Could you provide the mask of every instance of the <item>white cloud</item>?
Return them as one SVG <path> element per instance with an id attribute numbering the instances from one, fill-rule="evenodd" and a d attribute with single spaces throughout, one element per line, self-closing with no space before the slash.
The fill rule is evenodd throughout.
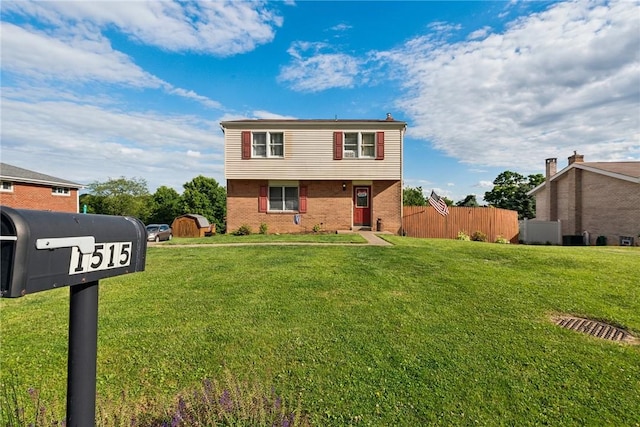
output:
<path id="1" fill-rule="evenodd" d="M 493 188 L 494 185 L 492 181 L 482 180 L 475 184 L 474 187 L 487 188 Z"/>
<path id="2" fill-rule="evenodd" d="M 283 115 L 278 114 L 267 111 L 261 110 L 257 110 L 253 112 L 253 118 L 258 119 L 275 119 L 280 120 L 285 119 L 293 120 L 291 119 L 296 119 L 296 117 Z"/>
<path id="3" fill-rule="evenodd" d="M 185 89 L 177 88 L 138 67 L 127 55 L 112 49 L 110 42 L 101 35 L 83 27 L 65 28 L 65 35 L 54 31 L 55 35 L 32 29 L 28 30 L 10 23 L 2 22 L 2 30 L 0 34 L 2 45 L 2 69 L 17 76 L 23 81 L 27 79 L 34 81 L 55 81 L 59 83 L 57 90 L 64 91 L 62 84 L 77 87 L 82 84 L 93 84 L 98 83 L 141 88 L 161 89 L 168 93 L 195 101 L 209 108 L 222 108 L 220 103 Z"/>
<path id="4" fill-rule="evenodd" d="M 403 186 L 406 187 L 421 187 L 426 188 L 426 187 L 431 185 L 432 183 L 433 182 L 427 180 L 421 179 L 405 178 L 403 181 Z"/>
<path id="5" fill-rule="evenodd" d="M 277 114 L 269 111 L 261 110 L 256 110 L 248 114 L 234 114 L 228 113 L 222 116 L 219 121 L 249 120 L 256 119 L 273 119 L 277 120 L 282 119 L 296 119 L 296 117 Z"/>
<path id="6" fill-rule="evenodd" d="M 360 60 L 353 56 L 342 53 L 322 53 L 330 47 L 323 43 L 295 42 L 287 51 L 292 57 L 291 63 L 281 68 L 278 81 L 286 83 L 294 90 L 304 92 L 316 92 L 332 88 L 344 88 L 353 87 L 356 83 L 356 77 L 362 72 Z M 311 51 L 306 57 L 307 51 Z"/>
<path id="7" fill-rule="evenodd" d="M 467 39 L 472 40 L 481 39 L 485 37 L 490 33 L 492 27 L 486 26 L 473 32 L 468 35 Z"/>
<path id="8" fill-rule="evenodd" d="M 89 25 L 99 28 L 114 27 L 131 38 L 143 44 L 154 46 L 171 51 L 189 51 L 222 56 L 227 56 L 251 51 L 259 45 L 271 42 L 275 36 L 275 28 L 281 27 L 283 20 L 270 6 L 266 1 L 257 1 L 249 2 L 228 0 L 184 3 L 175 1 L 141 1 L 121 2 L 109 1 L 87 2 L 3 2 L 3 12 L 17 13 L 29 16 L 34 16 L 57 27 L 67 27 L 78 24 Z"/>
<path id="9" fill-rule="evenodd" d="M 437 21 L 429 24 L 427 27 L 436 32 L 444 35 L 450 33 L 460 30 L 462 28 L 460 24 L 456 24 L 443 21 Z"/>
<path id="10" fill-rule="evenodd" d="M 352 26 L 345 23 L 341 23 L 330 28 L 330 30 L 337 32 L 343 32 L 348 30 L 352 28 Z"/>
<path id="11" fill-rule="evenodd" d="M 42 101 L 29 103 L 7 97 L 3 94 L 1 109 L 2 119 L 1 137 L 3 162 L 84 183 L 97 179 L 102 181 L 114 176 L 144 176 L 149 182 L 151 192 L 158 185 L 168 185 L 180 190 L 181 185 L 199 174 L 222 178 L 223 137 L 216 122 L 185 115 L 171 115 L 148 112 L 121 111 L 98 106 L 66 101 Z"/>
<path id="12" fill-rule="evenodd" d="M 546 157 L 558 157 L 577 149 L 588 160 L 640 159 L 640 37 L 640 9 L 637 2 L 598 3 L 577 1 L 557 4 L 546 11 L 516 20 L 501 34 L 491 34 L 481 40 L 434 45 L 425 37 L 417 38 L 396 51 L 379 53 L 379 57 L 404 67 L 402 78 L 405 96 L 397 103 L 412 118 L 407 134 L 413 138 L 428 139 L 436 148 L 467 163 L 526 168 Z"/>
<path id="13" fill-rule="evenodd" d="M 53 37 L 41 31 L 28 30 L 10 23 L 2 22 L 2 68 L 13 73 L 40 79 L 53 79 L 71 81 L 97 81 L 141 87 L 160 87 L 162 82 L 137 66 L 125 55 L 112 49 L 108 40 L 101 37 L 79 38 L 73 37 L 67 40 Z"/>

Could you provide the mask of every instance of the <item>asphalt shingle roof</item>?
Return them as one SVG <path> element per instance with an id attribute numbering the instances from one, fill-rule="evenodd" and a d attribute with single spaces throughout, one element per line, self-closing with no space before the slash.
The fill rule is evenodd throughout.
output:
<path id="1" fill-rule="evenodd" d="M 0 163 L 0 177 L 2 180 L 9 181 L 40 184 L 51 185 L 56 185 L 74 188 L 81 188 L 85 185 L 66 180 L 37 172 L 4 163 Z"/>

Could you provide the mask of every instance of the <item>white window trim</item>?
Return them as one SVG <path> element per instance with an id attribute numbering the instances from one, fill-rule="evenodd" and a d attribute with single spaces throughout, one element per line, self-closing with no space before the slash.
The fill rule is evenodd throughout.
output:
<path id="1" fill-rule="evenodd" d="M 55 196 L 69 197 L 71 194 L 71 190 L 69 187 L 65 187 L 55 186 L 56 187 L 52 187 L 52 195 Z M 62 192 L 58 192 L 55 190 L 62 190 Z"/>
<path id="2" fill-rule="evenodd" d="M 283 159 L 285 156 L 285 132 L 276 130 L 256 130 L 251 132 L 251 158 L 260 159 L 268 158 Z M 265 156 L 259 156 L 255 155 L 254 150 L 254 143 L 253 145 L 254 138 L 254 134 L 262 134 L 262 133 L 266 134 L 266 149 Z M 276 134 L 282 134 L 282 156 L 271 155 L 271 133 Z"/>
<path id="3" fill-rule="evenodd" d="M 300 194 L 299 181 L 271 181 L 268 183 L 267 198 L 267 213 L 296 213 L 299 211 L 300 203 Z M 272 209 L 271 205 L 270 192 L 273 187 L 283 188 L 288 187 L 295 187 L 297 190 L 297 195 L 298 209 L 292 210 L 288 210 Z M 283 203 L 285 200 L 283 198 Z"/>
<path id="4" fill-rule="evenodd" d="M 376 157 L 377 144 L 375 131 L 350 131 L 348 132 L 343 132 L 343 159 L 375 159 Z M 373 156 L 364 156 L 360 154 L 362 151 L 362 134 L 373 134 Z M 352 151 L 346 149 L 346 134 L 352 134 L 357 132 L 357 143 L 356 152 L 352 155 L 347 155 L 347 153 L 352 153 Z"/>
<path id="5" fill-rule="evenodd" d="M 3 181 L 5 180 L 2 181 L 2 185 L 0 185 L 0 192 L 4 192 L 9 193 L 14 191 L 14 185 L 12 181 Z M 9 184 L 9 188 L 4 188 L 5 183 Z"/>

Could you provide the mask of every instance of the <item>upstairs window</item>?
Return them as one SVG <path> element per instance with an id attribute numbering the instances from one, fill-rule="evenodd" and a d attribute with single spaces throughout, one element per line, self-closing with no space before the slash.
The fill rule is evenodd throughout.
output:
<path id="1" fill-rule="evenodd" d="M 52 194 L 55 195 L 69 195 L 70 193 L 70 188 L 66 187 L 52 187 Z"/>
<path id="2" fill-rule="evenodd" d="M 360 158 L 382 160 L 384 159 L 384 132 L 334 132 L 334 160 L 350 159 Z"/>
<path id="3" fill-rule="evenodd" d="M 344 158 L 375 158 L 375 133 L 355 132 L 357 133 L 344 133 Z"/>
<path id="4" fill-rule="evenodd" d="M 259 158 L 284 158 L 284 136 L 283 132 L 271 132 L 267 131 L 263 132 L 250 132 L 246 131 L 242 133 L 242 159 Z"/>
<path id="5" fill-rule="evenodd" d="M 13 192 L 13 182 L 9 181 L 1 181 L 0 187 L 0 191 L 5 192 Z"/>

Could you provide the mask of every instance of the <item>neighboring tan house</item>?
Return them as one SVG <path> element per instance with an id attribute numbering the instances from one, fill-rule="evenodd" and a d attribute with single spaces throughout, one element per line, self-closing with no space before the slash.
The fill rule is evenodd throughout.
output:
<path id="1" fill-rule="evenodd" d="M 588 239 L 588 244 L 595 244 L 599 236 L 605 236 L 608 244 L 632 245 L 638 240 L 640 232 L 640 162 L 584 162 L 584 156 L 575 153 L 568 158 L 568 166 L 557 173 L 557 158 L 546 159 L 546 181 L 530 191 L 527 195 L 534 195 L 536 200 L 536 220 L 549 221 L 560 221 L 563 236 L 582 236 Z"/>
<path id="2" fill-rule="evenodd" d="M 395 121 L 389 113 L 386 120 L 242 120 L 221 122 L 225 143 L 225 177 L 227 181 L 227 230 L 231 232 L 246 224 L 256 233 L 264 223 L 269 233 L 288 233 L 318 231 L 332 231 L 381 228 L 400 235 L 402 223 L 402 152 L 406 122 Z"/>
<path id="3" fill-rule="evenodd" d="M 78 191 L 84 185 L 10 165 L 5 163 L 0 163 L 0 178 L 1 182 L 0 195 L 0 205 L 16 208 L 25 209 L 44 210 L 79 213 L 79 196 Z"/>

